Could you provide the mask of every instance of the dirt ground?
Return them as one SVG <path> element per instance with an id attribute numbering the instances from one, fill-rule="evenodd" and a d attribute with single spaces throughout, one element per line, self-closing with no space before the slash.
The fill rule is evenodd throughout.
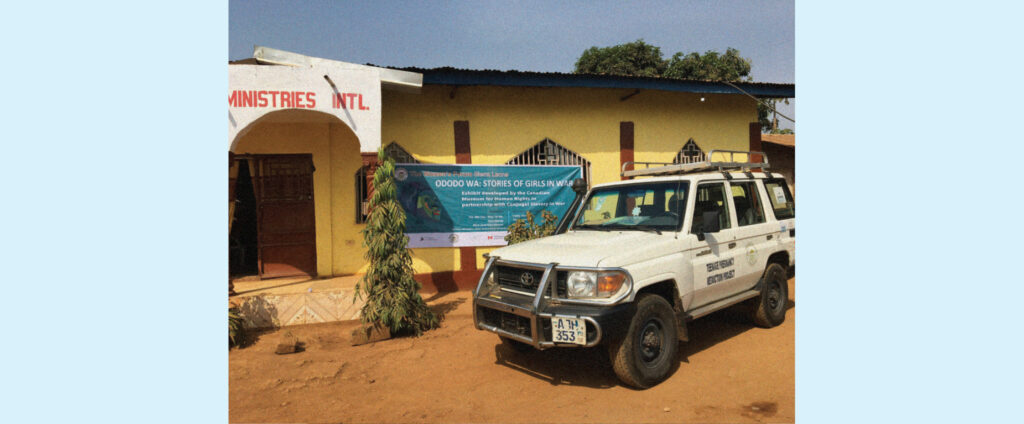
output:
<path id="1" fill-rule="evenodd" d="M 250 346 L 230 351 L 229 413 L 231 422 L 509 422 L 794 422 L 794 278 L 789 281 L 791 303 L 784 324 L 770 330 L 755 327 L 739 307 L 723 310 L 690 323 L 690 341 L 679 343 L 679 365 L 665 382 L 643 392 L 623 386 L 615 376 L 603 349 L 554 349 L 520 354 L 503 347 L 496 335 L 473 329 L 469 292 L 443 293 L 427 297 L 430 305 L 446 314 L 441 328 L 417 338 L 399 338 L 356 347 L 350 345 L 350 332 L 359 325 L 355 322 L 294 326 L 260 334 Z M 305 344 L 303 352 L 285 355 L 274 354 L 277 343 L 292 336 Z"/>

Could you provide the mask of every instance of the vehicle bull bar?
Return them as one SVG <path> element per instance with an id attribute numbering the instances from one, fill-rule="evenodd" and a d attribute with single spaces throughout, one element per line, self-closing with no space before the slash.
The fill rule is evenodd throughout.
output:
<path id="1" fill-rule="evenodd" d="M 489 256 L 473 295 L 473 320 L 477 329 L 493 332 L 507 338 L 529 344 L 539 349 L 544 349 L 557 346 L 581 346 L 579 345 L 542 340 L 543 325 L 542 318 L 550 319 L 555 317 L 574 318 L 582 319 L 595 327 L 596 331 L 596 336 L 582 347 L 592 347 L 600 343 L 602 336 L 602 330 L 600 324 L 592 317 L 581 315 L 564 315 L 549 313 L 545 311 L 548 304 L 545 294 L 550 290 L 549 297 L 555 299 L 557 291 L 556 285 L 552 283 L 556 274 L 555 269 L 558 263 L 550 263 L 546 265 L 508 261 L 501 261 L 502 264 L 507 264 L 526 269 L 541 270 L 543 273 L 533 298 L 528 304 L 519 304 L 501 300 L 480 297 L 482 287 L 499 260 L 498 256 Z M 478 315 L 477 307 L 483 307 L 509 313 L 526 318 L 530 320 L 531 338 L 505 330 L 496 326 L 483 323 Z"/>

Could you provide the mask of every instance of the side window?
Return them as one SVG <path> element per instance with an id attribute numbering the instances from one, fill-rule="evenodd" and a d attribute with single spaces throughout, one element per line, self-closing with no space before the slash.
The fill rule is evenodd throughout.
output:
<path id="1" fill-rule="evenodd" d="M 772 207 L 776 219 L 787 219 L 795 217 L 795 207 L 793 199 L 788 187 L 785 181 L 781 179 L 773 179 L 771 180 L 765 180 L 764 184 L 768 194 Z"/>
<path id="2" fill-rule="evenodd" d="M 762 223 L 766 222 L 764 211 L 758 191 L 755 182 L 738 182 L 736 183 L 731 183 L 732 192 L 737 218 L 737 225 L 741 227 L 744 226 Z"/>
<path id="3" fill-rule="evenodd" d="M 720 227 L 722 230 L 731 228 L 729 213 L 729 206 L 726 200 L 726 191 L 723 183 L 711 183 L 698 185 L 696 195 L 691 233 L 695 234 L 699 234 L 703 233 L 703 212 L 719 210 L 719 215 Z"/>

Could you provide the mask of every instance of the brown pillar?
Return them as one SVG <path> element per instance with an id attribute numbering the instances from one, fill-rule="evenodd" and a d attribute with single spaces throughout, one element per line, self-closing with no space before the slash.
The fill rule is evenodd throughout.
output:
<path id="1" fill-rule="evenodd" d="M 620 172 L 624 170 L 631 170 L 635 168 L 631 165 L 625 169 L 621 168 L 625 163 L 634 161 L 634 123 L 629 121 L 620 122 Z M 624 180 L 629 179 L 628 177 L 623 177 L 620 179 Z"/>
<path id="2" fill-rule="evenodd" d="M 761 127 L 759 122 L 751 122 L 749 125 L 749 146 L 748 150 L 752 152 L 756 151 L 763 152 L 761 142 Z M 764 160 L 760 155 L 750 155 L 749 162 L 758 162 Z"/>
<path id="3" fill-rule="evenodd" d="M 455 278 L 456 286 L 460 289 L 473 289 L 480 275 L 480 270 L 477 269 L 476 262 L 476 247 L 460 247 L 460 269 Z M 454 121 L 454 146 L 456 161 L 457 164 L 472 164 L 470 141 L 469 121 Z"/>
<path id="4" fill-rule="evenodd" d="M 454 145 L 456 160 L 456 164 L 472 164 L 470 146 L 469 123 L 468 121 L 454 121 Z"/>

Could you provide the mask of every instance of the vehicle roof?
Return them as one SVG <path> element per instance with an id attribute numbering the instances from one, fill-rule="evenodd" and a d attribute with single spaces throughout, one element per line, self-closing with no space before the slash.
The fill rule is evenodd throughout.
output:
<path id="1" fill-rule="evenodd" d="M 652 177 L 640 177 L 628 180 L 619 181 L 594 185 L 591 189 L 628 185 L 633 185 L 674 181 L 687 181 L 694 182 L 706 180 L 718 180 L 725 179 L 724 172 L 703 172 L 698 173 Z M 775 173 L 754 172 L 750 173 L 738 172 L 727 172 L 732 179 L 743 180 L 747 180 L 751 179 L 750 174 L 755 179 L 778 178 L 782 178 L 781 174 Z"/>

